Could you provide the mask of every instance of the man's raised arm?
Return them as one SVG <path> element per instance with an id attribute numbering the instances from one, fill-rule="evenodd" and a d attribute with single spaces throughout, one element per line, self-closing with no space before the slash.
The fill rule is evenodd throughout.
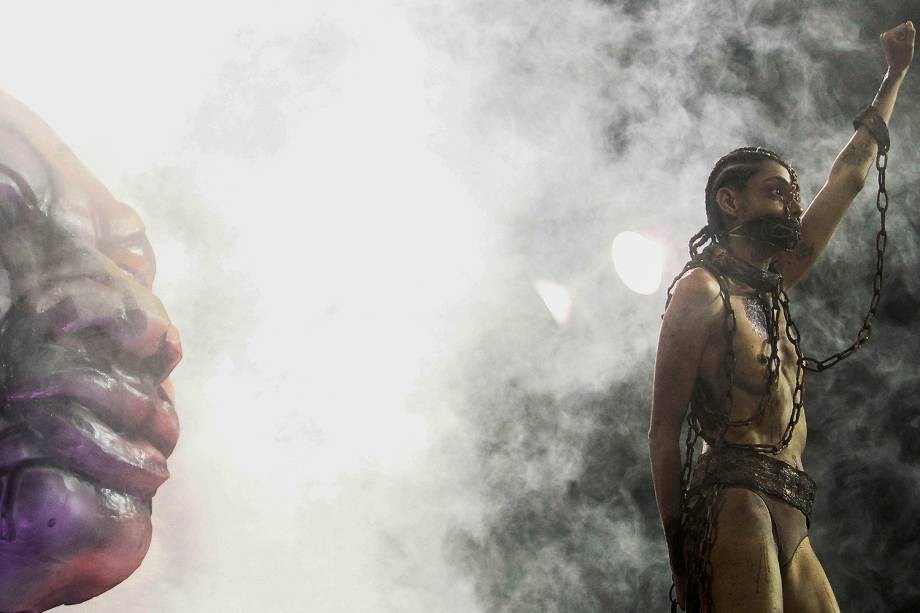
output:
<path id="1" fill-rule="evenodd" d="M 802 279 L 823 251 L 844 214 L 852 201 L 862 188 L 869 170 L 877 156 L 878 144 L 865 125 L 861 125 L 837 157 L 826 182 L 804 215 L 802 222 L 801 242 L 793 253 L 785 254 L 776 262 L 784 277 L 784 286 L 789 288 Z M 888 68 L 872 106 L 885 123 L 889 122 L 900 86 L 909 68 L 913 55 L 915 32 L 913 23 L 908 21 L 882 34 L 881 41 L 887 62 Z"/>

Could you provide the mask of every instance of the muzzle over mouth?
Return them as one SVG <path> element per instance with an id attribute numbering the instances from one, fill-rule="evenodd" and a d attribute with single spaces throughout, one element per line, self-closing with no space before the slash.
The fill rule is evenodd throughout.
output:
<path id="1" fill-rule="evenodd" d="M 745 222 L 733 228 L 728 232 L 728 236 L 738 236 L 765 243 L 788 252 L 793 251 L 800 241 L 801 235 L 801 221 L 794 217 L 787 217 L 767 216 Z"/>

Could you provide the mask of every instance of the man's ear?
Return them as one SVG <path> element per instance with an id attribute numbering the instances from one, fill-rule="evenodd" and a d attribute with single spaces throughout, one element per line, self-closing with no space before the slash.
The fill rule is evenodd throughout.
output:
<path id="1" fill-rule="evenodd" d="M 733 217 L 737 217 L 739 212 L 740 202 L 739 194 L 734 190 L 727 187 L 722 187 L 716 193 L 715 198 L 719 208 L 723 214 L 729 215 Z"/>

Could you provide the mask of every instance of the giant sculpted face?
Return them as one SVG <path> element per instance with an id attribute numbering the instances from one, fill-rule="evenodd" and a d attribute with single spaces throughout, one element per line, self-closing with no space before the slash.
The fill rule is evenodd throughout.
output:
<path id="1" fill-rule="evenodd" d="M 0 612 L 43 611 L 61 604 L 81 602 L 111 588 L 136 570 L 146 553 L 151 538 L 151 499 L 168 476 L 166 460 L 176 444 L 179 430 L 168 376 L 182 355 L 178 335 L 151 289 L 156 266 L 142 221 L 132 209 L 116 200 L 46 125 L 24 106 L 0 91 L 0 398 Z"/>

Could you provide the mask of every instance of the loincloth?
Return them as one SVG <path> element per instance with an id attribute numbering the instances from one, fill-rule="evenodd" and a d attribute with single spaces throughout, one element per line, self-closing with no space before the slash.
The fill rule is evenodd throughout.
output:
<path id="1" fill-rule="evenodd" d="M 727 447 L 720 450 L 718 462 L 712 452 L 702 454 L 693 475 L 688 501 L 700 513 L 702 504 L 713 504 L 712 497 L 704 495 L 715 486 L 725 487 L 742 487 L 755 493 L 764 501 L 770 514 L 780 567 L 786 566 L 792 559 L 799 545 L 807 537 L 817 484 L 805 472 L 768 455 L 744 449 Z"/>

